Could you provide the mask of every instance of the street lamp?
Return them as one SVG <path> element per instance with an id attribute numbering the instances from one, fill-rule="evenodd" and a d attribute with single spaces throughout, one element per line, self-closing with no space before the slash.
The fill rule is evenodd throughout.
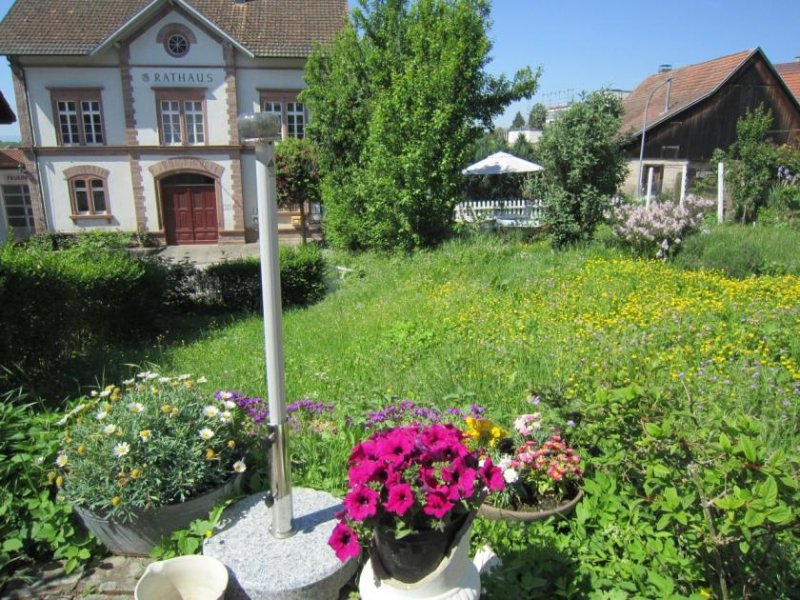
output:
<path id="1" fill-rule="evenodd" d="M 282 322 L 275 169 L 275 141 L 281 137 L 281 125 L 279 115 L 263 112 L 238 117 L 239 134 L 242 141 L 254 142 L 256 151 L 257 203 L 261 272 L 267 389 L 269 410 L 269 433 L 271 468 L 271 488 L 272 516 L 270 532 L 275 538 L 285 538 L 294 535 L 292 497 L 288 452 L 286 441 L 287 423 L 285 400 L 285 383 L 282 332 Z"/>
<path id="2" fill-rule="evenodd" d="M 671 86 L 673 78 L 669 77 L 653 89 L 650 93 L 645 104 L 642 130 L 641 135 L 641 146 L 639 160 L 637 182 L 637 199 L 641 199 L 643 159 L 645 144 L 645 139 L 647 120 L 647 114 L 650 102 L 655 92 L 665 85 Z M 664 112 L 668 111 L 669 95 L 669 87 L 666 95 Z"/>

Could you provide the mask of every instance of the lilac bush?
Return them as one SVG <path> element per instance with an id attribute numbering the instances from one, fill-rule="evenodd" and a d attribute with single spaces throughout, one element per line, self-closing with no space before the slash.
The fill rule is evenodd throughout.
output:
<path id="1" fill-rule="evenodd" d="M 629 204 L 615 208 L 613 212 L 613 232 L 616 237 L 642 255 L 665 259 L 677 252 L 683 238 L 690 234 L 700 230 L 705 216 L 715 205 L 714 201 L 689 195 L 685 199 L 683 206 L 670 202 L 656 202 L 647 207 L 642 204 Z"/>

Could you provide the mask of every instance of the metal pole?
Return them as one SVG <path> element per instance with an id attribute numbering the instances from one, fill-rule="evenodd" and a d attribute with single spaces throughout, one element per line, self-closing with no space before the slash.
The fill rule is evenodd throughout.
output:
<path id="1" fill-rule="evenodd" d="M 718 162 L 718 195 L 717 218 L 719 224 L 723 223 L 724 217 L 724 162 Z"/>
<path id="2" fill-rule="evenodd" d="M 649 167 L 648 172 L 647 186 L 646 197 L 646 207 L 649 208 L 651 203 L 654 171 L 653 167 Z"/>
<path id="3" fill-rule="evenodd" d="M 650 93 L 646 101 L 644 110 L 643 123 L 641 134 L 641 143 L 636 188 L 637 189 L 636 198 L 641 200 L 642 182 L 642 173 L 645 142 L 647 119 L 647 113 L 649 106 L 649 104 L 655 92 L 663 86 L 669 84 L 671 88 L 672 77 L 670 77 L 653 89 Z M 665 101 L 665 112 L 668 108 L 669 97 Z"/>
<path id="4" fill-rule="evenodd" d="M 682 206 L 684 205 L 688 182 L 688 165 L 684 164 L 682 168 L 680 196 L 679 205 Z"/>
<path id="5" fill-rule="evenodd" d="M 285 405 L 285 386 L 282 335 L 282 316 L 275 174 L 274 155 L 274 142 L 270 140 L 259 140 L 256 144 L 257 198 L 262 288 L 262 295 L 269 418 L 269 423 L 272 437 L 271 460 L 272 522 L 270 532 L 274 537 L 285 538 L 293 535 L 290 465 L 286 440 L 287 424 Z"/>

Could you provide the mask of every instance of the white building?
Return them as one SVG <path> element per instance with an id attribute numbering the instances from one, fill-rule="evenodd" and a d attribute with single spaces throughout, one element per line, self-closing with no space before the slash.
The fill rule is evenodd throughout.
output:
<path id="1" fill-rule="evenodd" d="M 256 185 L 254 149 L 238 141 L 237 115 L 263 110 L 280 113 L 284 136 L 302 137 L 309 115 L 296 96 L 303 87 L 303 67 L 314 43 L 328 41 L 343 24 L 347 0 L 17 0 L 0 25 L 0 53 L 7 55 L 12 69 L 29 192 L 28 199 L 36 231 L 51 230 L 73 232 L 99 228 L 150 232 L 168 244 L 237 243 L 255 237 Z"/>

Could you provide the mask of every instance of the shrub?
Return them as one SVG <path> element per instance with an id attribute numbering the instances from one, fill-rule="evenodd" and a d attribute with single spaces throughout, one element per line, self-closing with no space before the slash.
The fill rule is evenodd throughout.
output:
<path id="1" fill-rule="evenodd" d="M 670 202 L 657 202 L 650 205 L 636 204 L 623 205 L 614 209 L 613 216 L 615 223 L 613 230 L 615 236 L 624 243 L 628 245 L 636 252 L 644 256 L 665 258 L 675 253 L 686 236 L 699 230 L 702 225 L 705 215 L 714 205 L 713 201 L 688 196 L 683 206 Z"/>
<path id="2" fill-rule="evenodd" d="M 305 139 L 290 138 L 277 145 L 275 154 L 276 172 L 277 202 L 279 206 L 284 207 L 295 205 L 301 205 L 307 202 L 318 202 L 320 198 L 320 186 L 315 149 L 312 143 Z"/>
<path id="3" fill-rule="evenodd" d="M 163 270 L 118 251 L 99 250 L 91 246 L 76 245 L 57 252 L 46 250 L 39 243 L 23 246 L 5 245 L 0 250 L 0 364 L 10 366 L 16 364 L 33 380 L 64 365 L 64 361 L 94 345 L 105 344 L 109 337 L 118 339 L 129 334 L 152 329 L 163 302 L 164 278 Z"/>
<path id="4" fill-rule="evenodd" d="M 296 247 L 280 246 L 281 297 L 284 308 L 307 305 L 319 301 L 325 295 L 325 263 L 319 248 L 313 244 L 306 244 Z M 261 297 L 260 260 L 255 258 L 247 258 L 211 265 L 206 271 L 210 279 L 218 305 L 225 310 L 238 311 L 257 311 L 261 309 Z"/>

